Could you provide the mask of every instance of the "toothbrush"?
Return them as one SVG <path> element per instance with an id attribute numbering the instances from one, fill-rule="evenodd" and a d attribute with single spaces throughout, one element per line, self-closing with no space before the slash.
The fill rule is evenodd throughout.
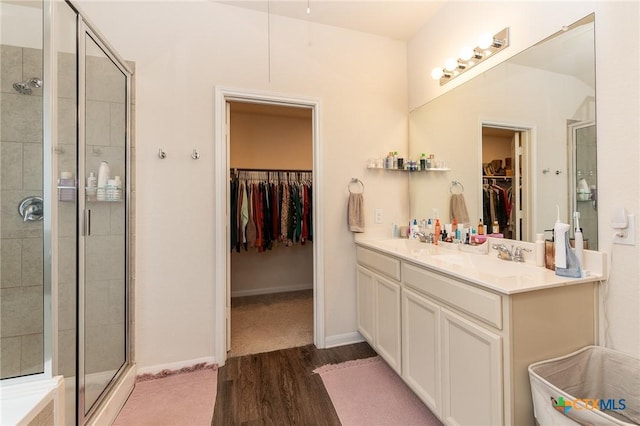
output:
<path id="1" fill-rule="evenodd" d="M 579 262 L 581 268 L 583 268 L 583 236 L 579 224 L 580 212 L 574 212 L 575 225 L 574 238 L 575 243 L 574 251 L 577 258 Z"/>

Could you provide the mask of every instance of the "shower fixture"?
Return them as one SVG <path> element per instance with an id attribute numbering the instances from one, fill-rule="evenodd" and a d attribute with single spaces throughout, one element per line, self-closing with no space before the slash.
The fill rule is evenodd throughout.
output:
<path id="1" fill-rule="evenodd" d="M 40 78 L 32 77 L 32 78 L 24 81 L 13 83 L 13 87 L 18 93 L 28 95 L 32 94 L 32 88 L 38 88 L 42 87 L 43 82 Z"/>

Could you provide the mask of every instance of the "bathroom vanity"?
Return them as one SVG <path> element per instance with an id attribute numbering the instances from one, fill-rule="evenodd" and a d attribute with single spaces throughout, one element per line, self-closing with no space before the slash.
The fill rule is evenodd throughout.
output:
<path id="1" fill-rule="evenodd" d="M 486 254 L 469 253 L 404 239 L 357 241 L 357 320 L 360 333 L 443 423 L 451 425 L 535 425 L 527 368 L 533 362 L 556 357 L 595 343 L 597 338 L 597 285 L 602 276 L 604 260 L 600 253 L 592 252 L 588 255 L 594 272 L 589 277 L 578 279 L 558 277 L 554 272 L 527 262 L 519 263 L 498 259 L 493 250 Z"/>

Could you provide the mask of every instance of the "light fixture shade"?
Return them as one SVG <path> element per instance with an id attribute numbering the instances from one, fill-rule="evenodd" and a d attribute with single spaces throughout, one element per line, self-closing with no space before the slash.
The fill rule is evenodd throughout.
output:
<path id="1" fill-rule="evenodd" d="M 474 55 L 474 51 L 471 47 L 467 46 L 464 46 L 460 51 L 460 59 L 464 61 L 467 61 L 471 59 Z"/>
<path id="2" fill-rule="evenodd" d="M 491 46 L 492 46 L 494 39 L 492 35 L 488 34 L 484 34 L 479 37 L 478 42 L 478 47 L 481 49 L 487 49 Z"/>
<path id="3" fill-rule="evenodd" d="M 509 29 L 508 26 L 494 35 L 489 34 L 485 34 L 479 37 L 478 42 L 478 46 L 474 48 L 465 46 L 461 49 L 457 59 L 450 57 L 445 62 L 444 67 L 434 68 L 431 73 L 432 78 L 439 81 L 441 86 L 447 82 L 450 81 L 474 67 L 489 57 L 509 46 Z"/>
<path id="4" fill-rule="evenodd" d="M 434 68 L 431 72 L 431 76 L 434 80 L 438 80 L 443 77 L 444 73 L 442 69 L 440 68 Z"/>
<path id="5" fill-rule="evenodd" d="M 448 58 L 445 62 L 445 69 L 448 71 L 452 71 L 456 69 L 458 65 L 458 61 L 456 59 L 452 58 Z"/>

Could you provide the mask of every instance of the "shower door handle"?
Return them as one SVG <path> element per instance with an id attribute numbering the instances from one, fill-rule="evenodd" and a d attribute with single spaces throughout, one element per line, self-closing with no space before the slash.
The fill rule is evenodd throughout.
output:
<path id="1" fill-rule="evenodd" d="M 86 236 L 90 236 L 91 234 L 91 210 L 89 209 L 85 209 L 84 212 L 83 235 Z"/>

